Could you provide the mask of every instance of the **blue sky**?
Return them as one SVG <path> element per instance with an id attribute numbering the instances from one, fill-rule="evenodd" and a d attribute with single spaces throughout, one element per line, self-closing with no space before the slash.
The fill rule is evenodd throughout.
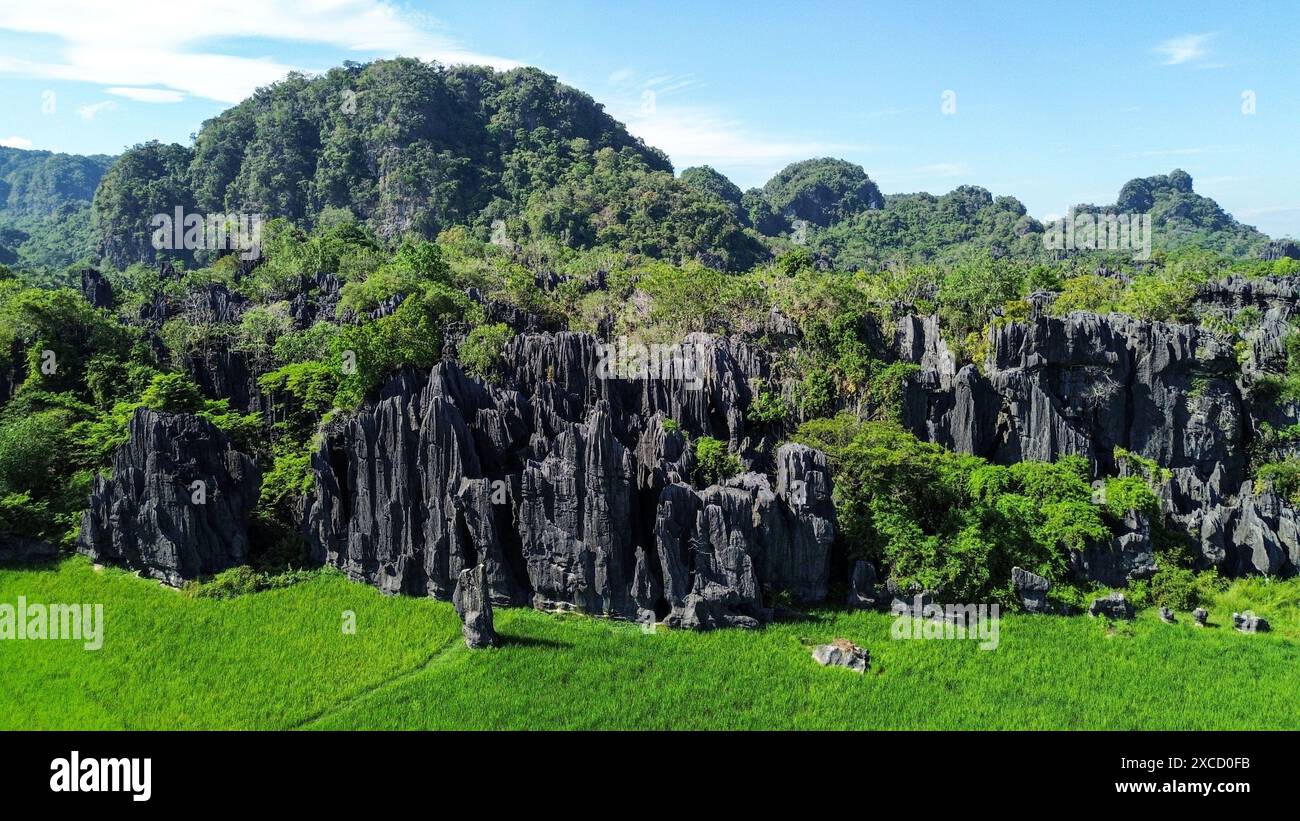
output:
<path id="1" fill-rule="evenodd" d="M 8 0 L 0 6 L 0 144 L 83 153 L 114 153 L 147 139 L 187 142 L 203 121 L 293 68 L 317 72 L 341 62 L 401 54 L 451 62 L 536 65 L 591 94 L 634 132 L 669 153 L 678 169 L 704 162 L 715 166 L 743 187 L 758 186 L 786 163 L 812 156 L 835 155 L 860 163 L 886 193 L 925 190 L 940 194 L 967 182 L 1019 197 L 1040 219 L 1059 214 L 1078 202 L 1111 203 L 1124 181 L 1181 167 L 1193 175 L 1197 191 L 1213 197 L 1240 219 L 1276 236 L 1300 236 L 1300 72 L 1296 65 L 1300 3 L 1093 2 L 1082 6 L 1035 3 L 665 2 L 403 2 L 399 0 L 192 0 L 186 3 L 85 0 Z M 956 111 L 944 113 L 945 92 Z"/>

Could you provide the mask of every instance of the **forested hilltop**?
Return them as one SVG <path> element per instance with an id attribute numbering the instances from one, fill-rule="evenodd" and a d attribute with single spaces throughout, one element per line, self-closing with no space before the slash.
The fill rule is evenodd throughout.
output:
<path id="1" fill-rule="evenodd" d="M 33 271 L 58 272 L 77 261 L 97 258 L 97 237 L 93 229 L 90 206 L 95 190 L 113 158 L 105 155 L 81 156 L 0 147 L 0 264 L 19 266 Z"/>
<path id="2" fill-rule="evenodd" d="M 461 570 L 484 565 L 491 600 L 709 627 L 763 623 L 777 608 L 834 598 L 873 607 L 908 589 L 1033 609 L 1049 585 L 1055 609 L 1105 587 L 1126 587 L 1132 598 L 1187 608 L 1225 575 L 1292 575 L 1300 562 L 1300 335 L 1292 324 L 1300 299 L 1300 248 L 1237 223 L 1179 172 L 1128 182 L 1112 206 L 1079 206 L 1078 214 L 1151 216 L 1152 254 L 1048 247 L 1047 231 L 1017 200 L 967 185 L 944 195 L 884 195 L 861 167 L 833 158 L 796 163 L 747 193 L 709 167 L 680 173 L 582 94 L 531 68 L 506 72 L 393 60 L 286 79 L 205 124 L 192 147 L 145 143 L 116 159 L 94 193 L 94 257 L 65 271 L 20 262 L 0 271 L 0 535 L 27 552 L 55 543 L 183 585 L 226 571 L 220 584 L 267 585 L 295 578 L 284 570 L 329 564 L 388 591 L 449 597 Z M 176 211 L 267 216 L 257 253 L 154 248 L 152 217 Z M 609 373 L 609 345 L 644 366 L 646 346 L 671 346 L 698 368 Z M 193 481 L 220 504 L 189 504 Z"/>

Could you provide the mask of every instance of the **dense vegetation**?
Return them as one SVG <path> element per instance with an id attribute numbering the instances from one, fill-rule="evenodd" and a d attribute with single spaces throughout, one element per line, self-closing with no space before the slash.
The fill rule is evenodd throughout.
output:
<path id="1" fill-rule="evenodd" d="M 488 310 L 536 318 L 542 325 L 671 342 L 692 331 L 744 335 L 774 350 L 779 378 L 757 389 L 747 417 L 765 431 L 807 442 L 829 453 L 834 463 L 842 540 L 847 554 L 873 559 L 899 577 L 922 585 L 1005 600 L 1011 565 L 1028 566 L 1059 583 L 1069 552 L 1107 534 L 1128 511 L 1154 505 L 1152 487 L 1131 478 L 1109 498 L 1130 500 L 1115 510 L 1093 503 L 1086 467 L 1074 460 L 999 466 L 920 442 L 897 426 L 902 390 L 917 366 L 893 360 L 882 343 L 882 328 L 903 310 L 938 310 L 964 359 L 980 363 L 987 326 L 1021 310 L 1030 291 L 1054 286 L 1059 292 L 1055 309 L 1125 310 L 1150 319 L 1192 319 L 1195 284 L 1233 272 L 1255 274 L 1294 270 L 1296 263 L 1237 260 L 1202 251 L 1159 253 L 1130 277 L 1114 280 L 1092 273 L 1097 261 L 1034 262 L 979 253 L 951 266 L 922 264 L 878 272 L 821 270 L 809 249 L 796 248 L 744 274 L 727 274 L 695 261 L 677 265 L 617 249 L 569 250 L 546 243 L 496 244 L 475 239 L 467 227 L 448 229 L 432 242 L 411 234 L 391 248 L 362 223 L 344 219 L 307 233 L 280 219 L 267 226 L 262 263 L 245 272 L 232 254 L 201 268 L 134 266 L 108 273 L 116 294 L 113 308 L 94 308 L 77 290 L 34 287 L 10 271 L 0 272 L 0 350 L 8 350 L 14 396 L 0 411 L 0 530 L 71 544 L 94 472 L 105 468 L 135 406 L 206 415 L 265 465 L 254 564 L 270 569 L 301 564 L 301 544 L 294 532 L 294 504 L 308 486 L 309 459 L 318 431 L 336 415 L 352 411 L 403 365 L 427 369 L 451 347 L 470 372 L 492 380 L 505 344 L 518 329 L 489 317 Z M 217 352 L 238 354 L 248 363 L 265 404 L 255 413 L 197 385 L 195 370 Z M 340 278 L 337 307 L 307 324 L 295 320 L 290 304 L 325 273 Z M 699 483 L 718 481 L 741 470 L 724 443 L 704 437 L 693 443 Z M 773 308 L 797 323 L 799 344 L 782 343 L 768 324 Z M 238 307 L 225 316 L 212 310 L 213 298 L 225 293 Z M 1095 281 L 1113 282 L 1103 304 L 1092 297 Z M 1180 572 L 1188 563 L 1174 556 L 1168 572 Z M 1260 478 L 1276 481 L 1278 468 L 1267 468 Z"/>
<path id="2" fill-rule="evenodd" d="M 95 189 L 113 158 L 103 155 L 83 156 L 14 149 L 0 147 L 0 264 L 17 265 L 47 275 L 59 272 L 72 263 L 96 258 L 96 238 L 90 217 L 90 205 Z"/>
<path id="3" fill-rule="evenodd" d="M 120 265 L 155 258 L 147 220 L 178 206 L 202 213 L 255 213 L 286 218 L 309 228 L 346 214 L 358 219 L 386 242 L 411 233 L 430 239 L 452 225 L 467 225 L 478 238 L 488 239 L 494 230 L 516 241 L 542 237 L 568 247 L 603 245 L 678 260 L 704 258 L 725 268 L 747 269 L 763 251 L 756 237 L 745 233 L 730 210 L 674 178 L 666 157 L 631 136 L 589 97 L 532 68 L 500 73 L 481 67 L 444 68 L 405 58 L 337 69 L 315 79 L 297 75 L 264 90 L 205 124 L 193 147 L 149 143 L 125 152 L 95 196 L 95 215 L 108 259 Z"/>

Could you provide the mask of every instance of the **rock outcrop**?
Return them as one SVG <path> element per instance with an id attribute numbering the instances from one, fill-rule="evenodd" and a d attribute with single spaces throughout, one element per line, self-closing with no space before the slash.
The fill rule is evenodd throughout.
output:
<path id="1" fill-rule="evenodd" d="M 1111 593 L 1106 596 L 1093 599 L 1088 608 L 1088 615 L 1094 617 L 1102 616 L 1114 620 L 1130 620 L 1134 618 L 1135 612 L 1134 605 L 1121 593 Z"/>
<path id="2" fill-rule="evenodd" d="M 747 429 L 745 416 L 755 383 L 767 377 L 766 357 L 743 341 L 697 334 L 687 337 L 676 360 L 652 361 L 639 371 L 622 371 L 628 360 L 584 333 L 536 333 L 517 336 L 508 347 L 499 384 L 488 384 L 468 376 L 453 362 L 439 363 L 428 377 L 404 371 L 359 413 L 328 430 L 313 461 L 315 484 L 303 526 L 314 557 L 387 592 L 448 598 L 462 570 L 482 564 L 493 605 L 521 604 L 699 629 L 758 625 L 772 617 L 767 597 L 779 591 L 798 601 L 817 602 L 826 596 L 835 525 L 830 472 L 823 454 L 795 444 L 775 449 L 770 438 Z M 705 489 L 689 485 L 695 462 L 686 437 L 707 436 L 723 440 L 752 467 L 766 460 L 771 474 L 752 470 Z"/>
<path id="3" fill-rule="evenodd" d="M 1018 567 L 1012 567 L 1012 586 L 1025 611 L 1029 613 L 1049 613 L 1049 604 L 1047 598 L 1051 585 L 1047 579 Z"/>
<path id="4" fill-rule="evenodd" d="M 850 609 L 875 609 L 882 608 L 887 602 L 885 592 L 878 583 L 878 578 L 873 565 L 865 560 L 854 561 L 850 574 L 850 587 L 847 600 L 847 604 Z"/>
<path id="5" fill-rule="evenodd" d="M 1300 568 L 1300 521 L 1291 505 L 1266 489 L 1257 494 L 1247 476 L 1247 453 L 1261 421 L 1279 428 L 1300 421 L 1300 409 L 1253 403 L 1242 386 L 1243 375 L 1277 368 L 1300 298 L 1300 282 L 1232 277 L 1203 287 L 1199 299 L 1230 317 L 1247 308 L 1263 312 L 1247 337 L 1249 356 L 1243 367 L 1226 339 L 1203 327 L 1144 321 L 1118 314 L 1047 315 L 1044 302 L 1031 299 L 1029 319 L 992 323 L 985 362 L 957 369 L 935 318 L 906 317 L 898 322 L 893 354 L 922 368 L 909 382 L 902 407 L 905 426 L 921 438 L 1005 464 L 1075 455 L 1086 457 L 1096 475 L 1122 475 L 1131 469 L 1119 455 L 1128 452 L 1170 471 L 1162 487 L 1163 517 L 1176 531 L 1185 532 L 1202 567 L 1216 567 L 1228 574 L 1290 575 Z M 1071 568 L 1077 579 L 1114 586 L 1151 576 L 1157 569 L 1151 538 L 1152 523 L 1130 513 L 1113 538 L 1072 555 Z"/>
<path id="6" fill-rule="evenodd" d="M 869 666 L 869 652 L 845 639 L 836 639 L 830 643 L 816 646 L 812 653 L 813 659 L 822 666 L 840 666 L 861 674 L 865 673 Z"/>
<path id="7" fill-rule="evenodd" d="M 261 488 L 261 473 L 253 459 L 235 449 L 224 434 L 207 420 L 188 414 L 166 414 L 138 408 L 129 424 L 128 439 L 114 454 L 111 474 L 96 477 L 87 511 L 83 515 L 77 549 L 97 562 L 122 564 L 173 586 L 247 562 L 248 552 L 248 522 Z"/>
<path id="8" fill-rule="evenodd" d="M 1234 628 L 1240 632 L 1247 633 L 1268 632 L 1271 626 L 1267 620 L 1248 611 L 1245 613 L 1240 613 L 1234 612 L 1232 616 L 1233 624 Z"/>
<path id="9" fill-rule="evenodd" d="M 468 568 L 460 572 L 452 598 L 453 604 L 462 621 L 462 629 L 465 642 L 470 649 L 478 649 L 497 645 L 497 636 L 494 629 L 491 599 L 488 593 L 487 573 L 485 566 L 480 564 L 472 568 Z"/>

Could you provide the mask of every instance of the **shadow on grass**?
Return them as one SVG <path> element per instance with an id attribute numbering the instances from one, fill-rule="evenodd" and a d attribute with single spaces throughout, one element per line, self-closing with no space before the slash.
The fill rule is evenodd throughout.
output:
<path id="1" fill-rule="evenodd" d="M 30 559 L 15 559 L 0 561 L 0 570 L 49 572 L 58 570 L 62 562 L 67 556 L 62 554 L 55 557 L 46 557 Z"/>
<path id="2" fill-rule="evenodd" d="M 498 633 L 497 636 L 500 647 L 528 647 L 548 649 L 568 649 L 573 647 L 572 643 L 525 636 L 511 636 Z"/>

